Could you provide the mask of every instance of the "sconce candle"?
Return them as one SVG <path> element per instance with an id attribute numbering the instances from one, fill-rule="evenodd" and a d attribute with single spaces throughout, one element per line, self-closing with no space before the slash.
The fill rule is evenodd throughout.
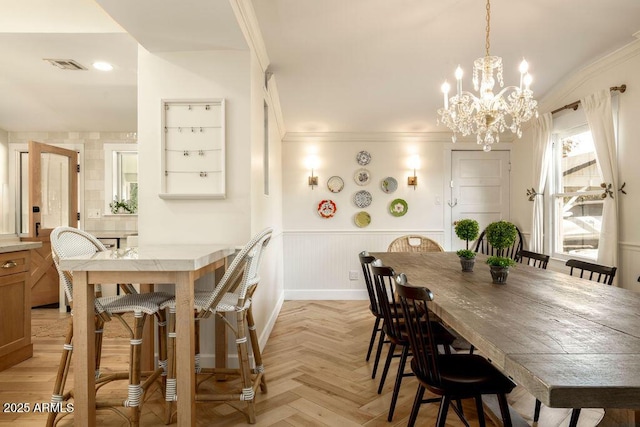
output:
<path id="1" fill-rule="evenodd" d="M 313 189 L 315 188 L 314 187 L 318 185 L 318 177 L 314 175 L 314 170 L 315 168 L 316 170 L 319 165 L 319 161 L 317 157 L 315 156 L 309 156 L 306 160 L 307 167 L 311 170 L 311 174 L 308 178 L 308 185 Z"/>
<path id="2" fill-rule="evenodd" d="M 414 191 L 416 189 L 417 183 L 416 168 L 417 170 L 420 166 L 420 159 L 418 155 L 414 155 L 409 158 L 408 163 L 410 169 L 413 169 L 413 176 L 408 177 L 408 185 L 414 187 Z"/>

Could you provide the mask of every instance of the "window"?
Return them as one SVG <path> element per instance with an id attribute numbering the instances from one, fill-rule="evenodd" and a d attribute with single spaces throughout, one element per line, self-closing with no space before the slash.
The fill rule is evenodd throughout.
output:
<path id="1" fill-rule="evenodd" d="M 554 134 L 553 163 L 551 168 L 552 218 L 552 250 L 555 256 L 580 257 L 591 259 L 597 258 L 603 206 L 602 189 L 600 185 L 603 181 L 597 164 L 593 139 L 589 127 L 585 125 L 567 131 Z"/>
<path id="2" fill-rule="evenodd" d="M 114 214 L 119 213 L 137 213 L 138 201 L 138 160 L 137 145 L 129 144 L 104 144 L 105 171 L 105 212 Z"/>

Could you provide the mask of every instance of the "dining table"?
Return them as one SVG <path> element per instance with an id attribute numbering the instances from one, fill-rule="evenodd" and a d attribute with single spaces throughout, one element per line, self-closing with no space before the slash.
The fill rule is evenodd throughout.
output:
<path id="1" fill-rule="evenodd" d="M 114 249 L 93 254 L 60 259 L 60 269 L 73 273 L 74 383 L 74 425 L 93 427 L 96 423 L 95 392 L 95 348 L 93 344 L 95 327 L 94 322 L 94 291 L 97 284 L 117 283 L 162 284 L 174 284 L 176 303 L 176 361 L 178 382 L 177 387 L 177 426 L 195 426 L 195 402 L 194 317 L 193 313 L 195 285 L 196 280 L 208 274 L 214 274 L 218 268 L 226 268 L 226 258 L 236 252 L 234 248 L 226 245 L 188 244 L 171 245 L 142 245 L 136 248 Z"/>
<path id="2" fill-rule="evenodd" d="M 434 299 L 429 305 L 432 311 L 502 371 L 547 406 L 561 408 L 605 408 L 604 425 L 640 426 L 640 306 L 640 293 L 587 280 L 563 272 L 537 268 L 519 263 L 510 268 L 506 284 L 493 284 L 485 254 L 477 254 L 473 272 L 463 272 L 456 252 L 400 253 L 376 252 L 372 254 L 397 274 L 405 273 L 410 285 L 425 287 L 433 291 Z"/>

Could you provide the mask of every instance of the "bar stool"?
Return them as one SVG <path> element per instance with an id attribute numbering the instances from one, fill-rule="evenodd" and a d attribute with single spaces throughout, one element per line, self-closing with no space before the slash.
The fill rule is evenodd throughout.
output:
<path id="1" fill-rule="evenodd" d="M 128 380 L 128 390 L 126 400 L 115 397 L 96 399 L 96 408 L 111 408 L 118 407 L 129 408 L 129 423 L 133 426 L 139 426 L 140 410 L 144 395 L 148 388 L 166 372 L 166 321 L 164 313 L 160 308 L 160 304 L 173 296 L 168 294 L 157 292 L 139 294 L 132 285 L 119 285 L 127 294 L 113 297 L 102 297 L 98 296 L 94 301 L 96 314 L 95 319 L 96 336 L 95 340 L 96 354 L 96 391 L 108 383 L 117 380 Z M 59 260 L 63 258 L 96 253 L 108 250 L 98 239 L 86 232 L 70 227 L 56 227 L 50 236 L 53 260 L 69 303 L 73 308 L 73 278 L 70 272 L 62 271 L 59 266 Z M 130 356 L 128 372 L 114 372 L 105 375 L 100 372 L 100 359 L 102 343 L 103 325 L 114 317 L 121 321 L 130 334 Z M 141 372 L 141 352 L 143 328 L 147 317 L 156 315 L 159 328 L 159 367 L 153 371 Z M 69 328 L 65 341 L 52 396 L 52 404 L 56 407 L 73 397 L 73 390 L 64 391 L 72 358 L 73 323 L 70 317 Z M 47 421 L 47 427 L 54 426 L 63 416 L 58 417 L 59 413 L 50 412 Z M 132 328 L 124 318 L 124 314 L 133 314 L 134 323 Z"/>
<path id="2" fill-rule="evenodd" d="M 245 414 L 249 423 L 255 423 L 255 393 L 259 387 L 262 392 L 266 392 L 267 386 L 255 324 L 252 312 L 252 297 L 260 280 L 259 269 L 264 251 L 270 240 L 273 230 L 269 227 L 252 238 L 235 257 L 222 278 L 212 291 L 195 293 L 194 302 L 196 313 L 196 331 L 199 330 L 197 321 L 213 314 L 219 316 L 234 335 L 238 354 L 239 368 L 204 368 L 200 366 L 198 353 L 194 355 L 196 362 L 196 374 L 208 375 L 209 378 L 214 378 L 218 375 L 236 375 L 240 377 L 241 387 L 230 391 L 218 392 L 214 391 L 200 392 L 196 391 L 196 401 L 244 401 L 247 405 Z M 173 402 L 177 400 L 176 389 L 177 385 L 175 352 L 176 340 L 175 326 L 176 316 L 176 306 L 175 297 L 162 303 L 162 308 L 168 309 L 168 373 L 167 378 L 165 423 L 169 425 L 173 416 Z M 247 341 L 250 341 L 253 353 L 255 367 L 251 368 L 249 362 Z M 236 318 L 235 326 L 225 318 L 225 313 L 235 312 Z M 207 379 L 197 382 L 198 388 Z M 249 332 L 248 340 L 246 333 L 247 328 Z"/>

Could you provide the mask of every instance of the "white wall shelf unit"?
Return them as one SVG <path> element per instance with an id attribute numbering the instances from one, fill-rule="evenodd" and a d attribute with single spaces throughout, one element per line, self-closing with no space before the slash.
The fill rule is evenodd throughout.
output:
<path id="1" fill-rule="evenodd" d="M 160 198 L 167 199 L 222 199 L 226 196 L 225 173 L 225 99 L 210 99 L 208 100 L 162 100 L 162 150 L 161 155 L 162 169 Z"/>

